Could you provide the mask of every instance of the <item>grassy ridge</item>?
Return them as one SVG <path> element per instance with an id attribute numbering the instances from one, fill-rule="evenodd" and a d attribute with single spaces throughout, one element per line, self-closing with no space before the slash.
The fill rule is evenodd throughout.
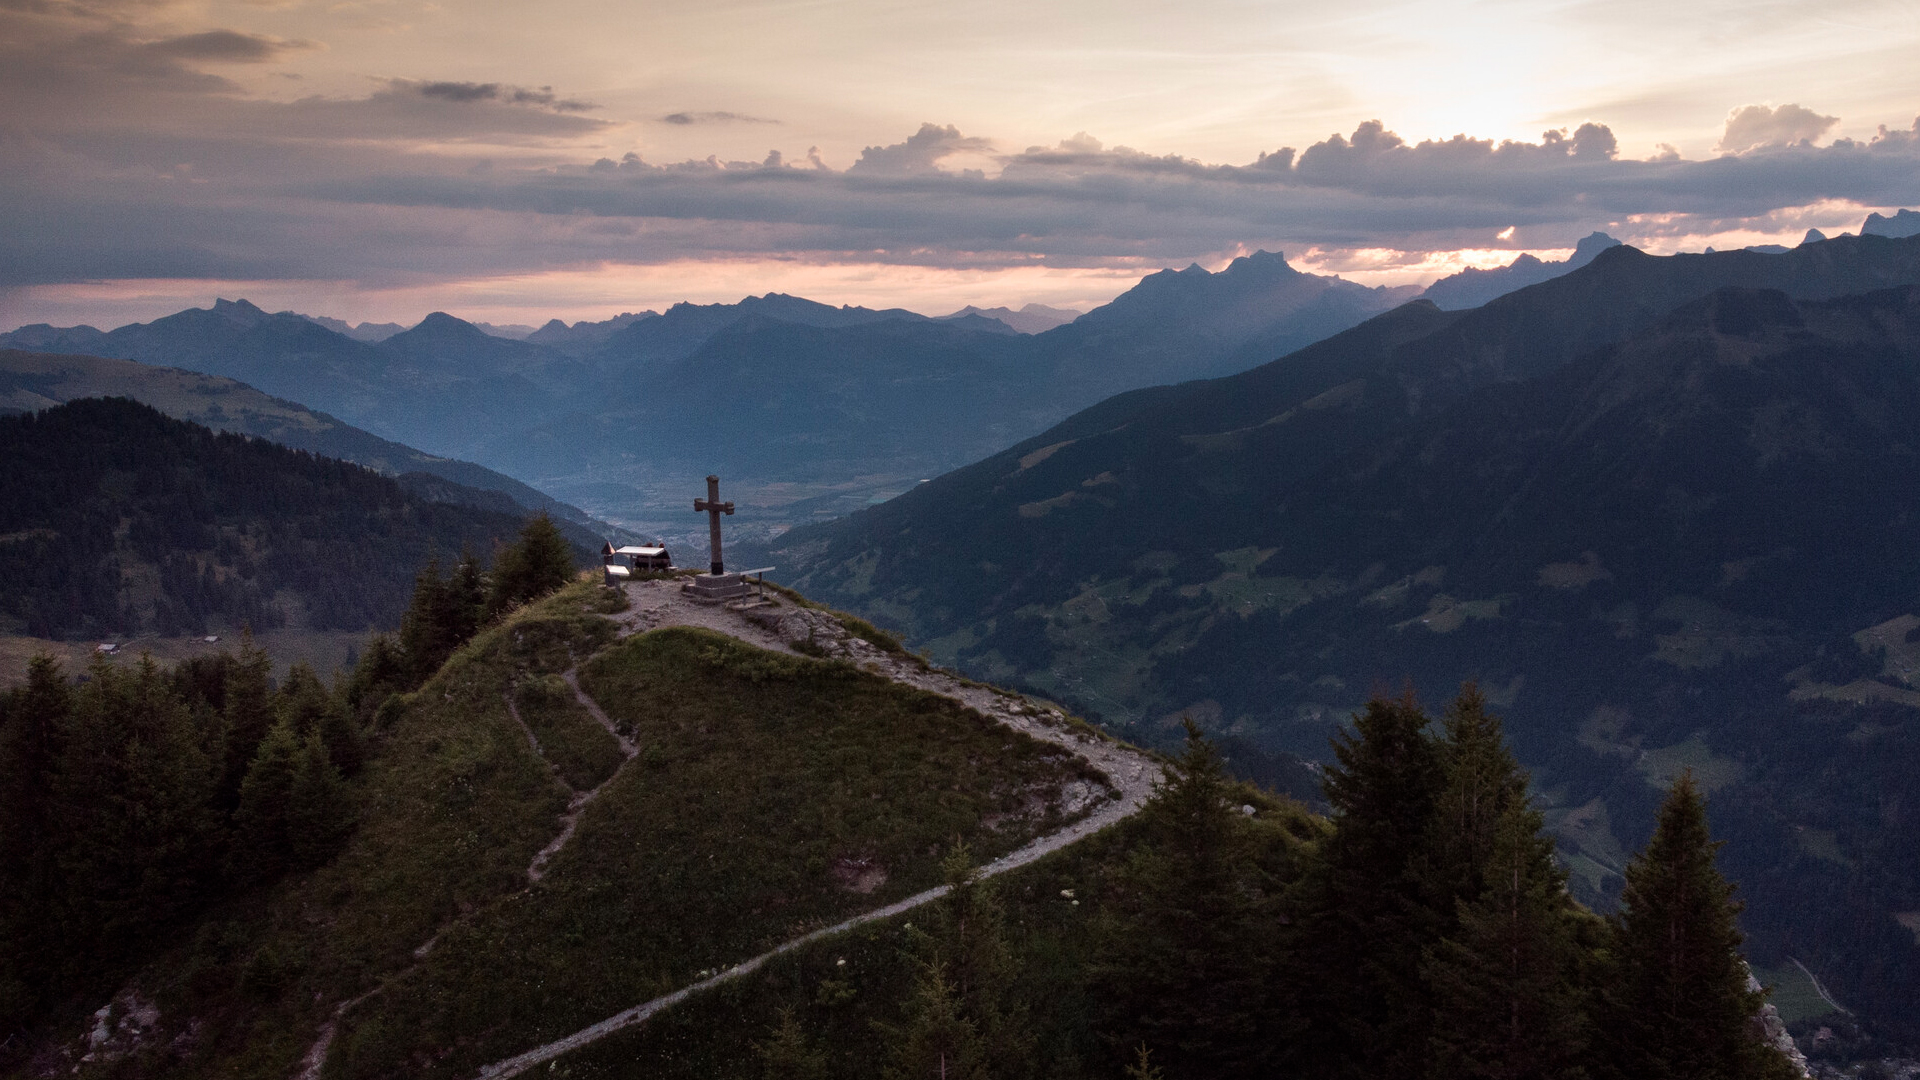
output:
<path id="1" fill-rule="evenodd" d="M 330 1075 L 461 1075 L 694 980 L 700 971 L 739 961 L 791 936 L 936 885 L 940 853 L 958 837 L 987 860 L 1063 823 L 1046 805 L 1059 786 L 1082 775 L 1078 759 L 1005 730 L 954 702 L 834 663 L 768 653 L 708 631 L 675 627 L 632 638 L 607 649 L 582 667 L 582 684 L 643 750 L 585 812 L 576 835 L 539 885 L 448 930 L 421 968 L 347 1016 Z"/>

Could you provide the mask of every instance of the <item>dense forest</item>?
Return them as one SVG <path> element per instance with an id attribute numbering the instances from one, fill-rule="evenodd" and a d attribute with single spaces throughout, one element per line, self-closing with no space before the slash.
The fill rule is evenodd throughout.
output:
<path id="1" fill-rule="evenodd" d="M 431 501 L 366 468 L 171 419 L 146 406 L 122 399 L 86 399 L 31 415 L 0 418 L 0 518 L 0 629 L 49 639 L 144 633 L 175 635 L 299 626 L 320 630 L 359 630 L 396 624 L 415 570 L 431 551 L 490 553 L 521 526 L 522 516 Z"/>
<path id="2" fill-rule="evenodd" d="M 26 682 L 0 699 L 0 854 L 0 1044 L 14 1045 L 36 1019 L 81 995 L 108 992 L 164 943 L 164 932 L 193 924 L 212 906 L 329 862 L 356 826 L 353 780 L 380 743 L 386 701 L 417 686 L 482 625 L 572 580 L 572 553 L 557 528 L 543 514 L 531 520 L 488 569 L 468 554 L 444 581 L 434 562 L 421 572 L 398 639 L 376 634 L 354 670 L 329 687 L 308 666 L 296 664 L 276 687 L 267 655 L 244 638 L 238 651 L 194 658 L 166 671 L 147 657 L 129 663 L 99 656 L 75 679 L 46 656 L 32 661 Z M 242 994 L 258 996 L 280 987 L 287 957 L 251 956 L 239 979 Z"/>

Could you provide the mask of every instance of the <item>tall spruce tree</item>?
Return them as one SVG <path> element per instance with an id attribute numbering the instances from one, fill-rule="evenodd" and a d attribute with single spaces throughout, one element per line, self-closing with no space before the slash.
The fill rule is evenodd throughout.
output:
<path id="1" fill-rule="evenodd" d="M 991 1075 L 988 1068 L 988 1047 L 974 1023 L 965 1014 L 964 1006 L 942 960 L 935 958 L 921 962 L 907 1009 L 907 1025 L 894 1032 L 891 1059 L 883 1074 L 889 1080 L 987 1080 Z"/>
<path id="2" fill-rule="evenodd" d="M 461 643 L 457 637 L 458 619 L 453 609 L 453 597 L 447 581 L 442 578 L 438 558 L 434 555 L 417 575 L 408 608 L 403 616 L 399 636 L 413 685 L 417 686 L 431 677 Z"/>
<path id="3" fill-rule="evenodd" d="M 959 1010 L 981 1037 L 990 1073 L 998 1080 L 1014 1080 L 1030 1071 L 1032 1042 L 1025 1020 L 1011 1000 L 1015 964 L 1005 936 L 1005 915 L 992 882 L 981 878 L 966 844 L 957 844 L 943 861 L 942 870 L 949 893 L 933 910 L 930 931 L 917 943 L 924 960 L 940 962 L 951 985 Z"/>
<path id="4" fill-rule="evenodd" d="M 488 604 L 489 613 L 496 614 L 556 590 L 573 579 L 575 571 L 572 552 L 563 535 L 543 510 L 528 520 L 516 541 L 503 547 L 495 558 Z"/>
<path id="5" fill-rule="evenodd" d="M 42 654 L 30 660 L 26 682 L 0 697 L 0 794 L 0 1031 L 13 1031 L 22 1020 L 43 1007 L 50 977 L 55 967 L 60 944 L 51 919 L 56 878 L 52 834 L 55 796 L 53 770 L 60 753 L 60 737 L 72 708 L 71 691 L 57 661 Z"/>
<path id="6" fill-rule="evenodd" d="M 780 1020 L 766 1040 L 756 1044 L 755 1049 L 762 1062 L 764 1080 L 828 1080 L 829 1073 L 826 1055 L 808 1036 L 790 1009 L 781 1011 Z"/>
<path id="7" fill-rule="evenodd" d="M 253 884 L 275 879 L 289 866 L 288 835 L 288 813 L 304 743 L 290 717 L 277 722 L 262 740 L 240 788 L 238 807 L 234 816 L 235 835 L 231 849 L 231 873 L 236 879 Z"/>
<path id="8" fill-rule="evenodd" d="M 229 807 L 237 805 L 239 789 L 259 747 L 275 720 L 270 658 L 254 641 L 249 630 L 243 631 L 240 648 L 224 685 L 223 717 L 226 736 L 226 747 L 223 764 L 223 803 Z"/>
<path id="9" fill-rule="evenodd" d="M 1579 1080 L 1587 1075 L 1583 1061 L 1589 1035 L 1587 1003 L 1580 981 L 1581 964 L 1575 922 L 1579 916 L 1565 890 L 1565 874 L 1554 861 L 1554 840 L 1540 834 L 1543 818 L 1520 801 L 1509 801 L 1494 823 L 1485 859 L 1475 868 L 1482 883 L 1478 897 L 1458 902 L 1453 934 L 1425 950 L 1422 973 L 1431 994 L 1428 1076 L 1431 1080 Z"/>
<path id="10" fill-rule="evenodd" d="M 1435 921 L 1419 871 L 1427 829 L 1443 780 L 1439 754 L 1427 730 L 1429 720 L 1409 691 L 1396 700 L 1376 695 L 1354 719 L 1354 730 L 1333 740 L 1336 763 L 1325 770 L 1323 789 L 1334 810 L 1334 826 L 1295 892 L 1288 980 L 1311 989 L 1300 1006 L 1308 1027 L 1300 1039 L 1306 1072 L 1331 1077 L 1418 1076 L 1426 1048 L 1426 994 L 1419 967 Z"/>
<path id="11" fill-rule="evenodd" d="M 105 659 L 96 660 L 69 716 L 54 774 L 57 861 L 63 881 L 63 922 L 70 940 L 92 942 L 95 958 L 115 960 L 136 951 L 143 936 L 169 920 L 213 885 L 216 853 L 221 839 L 215 807 L 221 769 L 209 757 L 186 704 L 148 656 L 127 674 Z"/>
<path id="12" fill-rule="evenodd" d="M 1525 805 L 1528 778 L 1505 745 L 1500 719 L 1487 711 L 1484 697 L 1476 684 L 1465 683 L 1444 717 L 1442 735 L 1435 746 L 1440 780 L 1417 863 L 1426 894 L 1423 906 L 1439 920 L 1432 930 L 1434 937 L 1444 936 L 1453 930 L 1456 905 L 1479 898 L 1485 885 L 1484 872 L 1493 855 L 1496 830 L 1503 816 L 1512 808 Z"/>
<path id="13" fill-rule="evenodd" d="M 298 870 L 310 869 L 324 864 L 336 853 L 353 828 L 354 818 L 345 784 L 320 733 L 316 731 L 308 734 L 295 760 L 288 788 L 285 815 L 285 843 L 290 868 Z"/>
<path id="14" fill-rule="evenodd" d="M 324 685 L 310 666 L 304 663 L 296 663 L 290 668 L 288 677 L 276 698 L 276 716 L 289 722 L 299 736 L 317 735 L 325 746 L 334 765 L 343 775 L 353 776 L 364 762 L 365 747 L 356 718 L 343 701 Z"/>
<path id="15" fill-rule="evenodd" d="M 1287 1050 L 1285 1025 L 1276 1023 L 1268 999 L 1274 945 L 1269 911 L 1263 906 L 1256 859 L 1217 750 L 1191 721 L 1186 722 L 1186 747 L 1142 816 L 1147 836 L 1132 854 L 1096 927 L 1096 951 L 1091 973 L 1105 1036 L 1119 1054 L 1146 1045 L 1170 1077 L 1224 1077 L 1263 1076 Z"/>
<path id="16" fill-rule="evenodd" d="M 1710 838 L 1704 802 L 1689 770 L 1675 782 L 1658 815 L 1656 829 L 1646 849 L 1630 862 L 1613 933 L 1612 969 L 1604 991 L 1603 1031 L 1615 1076 L 1637 1080 L 1749 1080 L 1796 1075 L 1782 1054 L 1758 1040 L 1751 1023 L 1764 1002 L 1764 992 L 1749 991 L 1736 920 L 1742 905 L 1732 898 L 1736 887 L 1723 878 L 1714 864 L 1719 843 Z"/>

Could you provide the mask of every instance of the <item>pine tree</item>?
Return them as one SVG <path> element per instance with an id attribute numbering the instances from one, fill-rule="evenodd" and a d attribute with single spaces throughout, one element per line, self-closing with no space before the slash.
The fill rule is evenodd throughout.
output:
<path id="1" fill-rule="evenodd" d="M 1454 934 L 1426 950 L 1422 970 L 1433 1005 L 1428 1078 L 1439 1080 L 1575 1080 L 1586 1075 L 1582 1062 L 1588 1035 L 1586 1003 L 1579 984 L 1579 954 L 1573 905 L 1565 890 L 1565 874 L 1554 861 L 1554 840 L 1540 834 L 1543 817 L 1518 800 L 1509 802 L 1494 824 L 1486 859 L 1475 869 L 1483 884 L 1479 896 L 1459 902 Z"/>
<path id="2" fill-rule="evenodd" d="M 275 721 L 270 657 L 255 644 L 250 630 L 244 630 L 238 654 L 229 672 L 223 691 L 223 714 L 225 733 L 225 750 L 223 766 L 223 804 L 230 807 L 237 805 L 239 789 L 262 740 Z"/>
<path id="3" fill-rule="evenodd" d="M 430 678 L 460 644 L 455 635 L 457 629 L 448 583 L 441 577 L 438 557 L 430 558 L 417 576 L 408 608 L 402 619 L 399 637 L 402 650 L 406 657 L 412 684 L 416 686 Z"/>
<path id="4" fill-rule="evenodd" d="M 275 878 L 288 867 L 288 816 L 303 743 L 290 719 L 277 722 L 261 742 L 240 789 L 231 858 L 234 876 L 246 882 L 264 882 Z"/>
<path id="5" fill-rule="evenodd" d="M 374 634 L 355 666 L 348 680 L 344 696 L 348 707 L 363 729 L 371 724 L 380 707 L 391 696 L 409 689 L 410 681 L 405 655 L 388 634 Z"/>
<path id="6" fill-rule="evenodd" d="M 29 1016 L 42 1006 L 49 977 L 56 963 L 61 941 L 50 925 L 55 882 L 54 848 L 51 842 L 54 808 L 53 766 L 60 754 L 59 738 L 72 708 L 71 692 L 57 661 L 42 654 L 30 660 L 26 683 L 0 698 L 0 804 L 0 1023 Z"/>
<path id="7" fill-rule="evenodd" d="M 974 1026 L 987 1050 L 987 1063 L 996 1079 L 1009 1080 L 1029 1070 L 1032 1041 L 1022 1017 L 1010 1004 L 1015 964 L 1005 938 L 1004 912 L 991 882 L 981 878 L 966 845 L 958 843 L 943 861 L 942 870 L 950 892 L 934 909 L 932 933 L 920 942 L 926 960 L 940 962 L 952 984 L 960 1013 Z"/>
<path id="8" fill-rule="evenodd" d="M 1334 739 L 1336 764 L 1327 768 L 1322 785 L 1334 811 L 1334 826 L 1295 892 L 1290 982 L 1314 989 L 1302 1002 L 1309 1028 L 1301 1038 L 1307 1071 L 1334 1077 L 1414 1076 L 1419 1073 L 1426 1037 L 1426 993 L 1418 973 L 1423 952 L 1435 923 L 1418 870 L 1429 823 L 1442 782 L 1439 754 L 1426 729 L 1430 721 L 1409 692 L 1396 700 L 1376 696 L 1354 720 L 1354 732 Z"/>
<path id="9" fill-rule="evenodd" d="M 285 816 L 285 842 L 289 865 L 294 869 L 310 869 L 324 864 L 334 855 L 353 828 L 354 818 L 345 785 L 318 731 L 308 734 L 295 761 L 288 788 Z"/>
<path id="10" fill-rule="evenodd" d="M 1528 778 L 1505 745 L 1499 718 L 1486 711 L 1484 698 L 1476 685 L 1468 682 L 1448 710 L 1436 749 L 1440 783 L 1426 829 L 1418 867 L 1426 890 L 1424 906 L 1441 917 L 1433 936 L 1443 936 L 1452 930 L 1456 904 L 1477 898 L 1484 889 L 1483 871 L 1492 855 L 1498 823 L 1511 808 L 1525 805 Z"/>
<path id="11" fill-rule="evenodd" d="M 762 1061 L 764 1080 L 828 1080 L 826 1053 L 812 1043 L 790 1010 L 782 1010 L 779 1023 L 765 1040 L 754 1047 Z"/>
<path id="12" fill-rule="evenodd" d="M 544 511 L 529 518 L 516 542 L 503 547 L 495 559 L 488 608 L 490 614 L 497 614 L 558 589 L 573 579 L 575 570 L 571 549 L 558 529 Z"/>
<path id="13" fill-rule="evenodd" d="M 1211 742 L 1189 720 L 1186 747 L 1143 816 L 1147 839 L 1130 857 L 1114 899 L 1104 910 L 1096 927 L 1096 952 L 1091 974 L 1106 1036 L 1117 1048 L 1150 1045 L 1174 1076 L 1230 1077 L 1262 1075 L 1284 1048 L 1285 1031 L 1273 1024 L 1266 1005 L 1267 963 L 1273 953 L 1269 922 L 1258 901 L 1253 855 L 1242 819 L 1230 801 L 1225 767 Z"/>
<path id="14" fill-rule="evenodd" d="M 212 885 L 212 869 L 220 837 L 215 808 L 220 768 L 209 758 L 186 705 L 150 658 L 144 656 L 132 674 L 120 673 L 104 658 L 94 662 L 61 734 L 61 752 L 54 771 L 55 834 L 65 928 L 71 939 L 92 942 L 100 956 L 115 957 L 132 948 L 143 933 L 165 922 Z"/>
<path id="15" fill-rule="evenodd" d="M 343 775 L 351 776 L 357 773 L 364 760 L 365 748 L 358 724 L 343 702 L 323 684 L 310 666 L 304 663 L 297 663 L 292 666 L 275 702 L 277 717 L 290 723 L 299 736 L 316 735 L 322 740 L 335 766 Z"/>
<path id="16" fill-rule="evenodd" d="M 1605 1032 L 1612 1063 L 1619 1076 L 1650 1080 L 1734 1080 L 1791 1075 L 1784 1057 L 1758 1040 L 1749 1027 L 1764 1001 L 1764 992 L 1749 991 L 1736 920 L 1741 905 L 1732 898 L 1736 887 L 1724 879 L 1713 864 L 1719 844 L 1710 838 L 1704 803 L 1688 770 L 1676 781 L 1659 813 L 1656 829 L 1646 849 L 1629 863 L 1619 912 L 1614 920 L 1612 968 L 1605 991 Z"/>
<path id="17" fill-rule="evenodd" d="M 452 635 L 457 641 L 464 642 L 471 639 L 479 629 L 487 615 L 488 589 L 482 564 L 471 549 L 464 548 L 447 583 L 447 593 Z"/>
<path id="18" fill-rule="evenodd" d="M 988 1080 L 987 1048 L 976 1026 L 964 1015 L 961 1001 L 943 965 L 938 959 L 922 962 L 908 1006 L 908 1024 L 894 1033 L 892 1059 L 884 1073 L 887 1080 Z"/>

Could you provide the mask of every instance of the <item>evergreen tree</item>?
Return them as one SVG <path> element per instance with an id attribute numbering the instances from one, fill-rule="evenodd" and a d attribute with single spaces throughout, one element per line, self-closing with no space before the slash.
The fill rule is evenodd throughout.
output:
<path id="1" fill-rule="evenodd" d="M 1441 782 L 1425 832 L 1419 870 L 1426 892 L 1423 906 L 1441 920 L 1432 930 L 1435 938 L 1451 933 L 1456 904 L 1480 897 L 1485 885 L 1484 872 L 1493 851 L 1498 823 L 1511 808 L 1525 806 L 1528 778 L 1505 745 L 1499 718 L 1486 711 L 1484 697 L 1474 683 L 1466 683 L 1447 711 L 1436 753 Z"/>
<path id="2" fill-rule="evenodd" d="M 292 801 L 294 783 L 304 743 L 290 719 L 278 721 L 262 740 L 240 788 L 238 808 L 235 813 L 235 835 L 231 856 L 234 876 L 251 883 L 274 880 L 288 866 L 288 814 Z"/>
<path id="3" fill-rule="evenodd" d="M 1091 973 L 1107 1039 L 1118 1048 L 1149 1045 L 1173 1076 L 1229 1077 L 1263 1075 L 1284 1048 L 1285 1029 L 1273 1025 L 1266 1005 L 1267 963 L 1272 954 L 1270 925 L 1260 904 L 1254 857 L 1243 822 L 1231 800 L 1224 766 L 1212 743 L 1188 720 L 1186 748 L 1143 815 L 1147 840 L 1131 854 L 1113 901 L 1105 909 L 1096 928 L 1096 951 Z"/>
<path id="4" fill-rule="evenodd" d="M 288 789 L 285 813 L 285 844 L 290 867 L 294 869 L 310 869 L 324 864 L 335 854 L 353 828 L 354 819 L 345 784 L 331 757 L 328 747 L 317 731 L 309 734 L 294 761 Z"/>
<path id="5" fill-rule="evenodd" d="M 895 1033 L 892 1059 L 884 1073 L 887 1080 L 986 1080 L 991 1075 L 987 1068 L 988 1050 L 977 1028 L 964 1014 L 962 1002 L 941 961 L 937 959 L 922 962 L 908 1006 L 908 1023 Z"/>
<path id="6" fill-rule="evenodd" d="M 827 1080 L 829 1074 L 825 1052 L 812 1043 L 790 1010 L 782 1010 L 780 1021 L 766 1041 L 757 1044 L 755 1048 L 762 1062 L 765 1080 Z"/>
<path id="7" fill-rule="evenodd" d="M 149 657 L 143 657 L 133 674 L 120 673 L 104 658 L 95 662 L 69 716 L 54 774 L 57 861 L 63 881 L 63 920 L 70 940 L 94 942 L 99 957 L 115 958 L 130 950 L 141 935 L 166 922 L 211 885 L 215 853 L 221 838 L 214 809 L 220 770 L 209 758 L 186 705 Z"/>
<path id="8" fill-rule="evenodd" d="M 271 679 L 272 663 L 268 655 L 255 644 L 250 630 L 244 630 L 237 656 L 230 668 L 223 690 L 222 712 L 225 732 L 225 751 L 223 765 L 223 804 L 229 807 L 237 805 L 239 789 L 263 739 L 276 720 Z"/>
<path id="9" fill-rule="evenodd" d="M 1579 986 L 1579 954 L 1573 905 L 1565 890 L 1565 874 L 1554 861 L 1554 840 L 1541 835 L 1542 815 L 1517 800 L 1509 801 L 1494 825 L 1486 860 L 1476 870 L 1484 885 L 1476 898 L 1458 903 L 1455 934 L 1426 950 L 1422 971 L 1433 1006 L 1428 1076 L 1435 1080 L 1577 1080 L 1587 1074 L 1582 1064 L 1588 1033 L 1586 1004 Z"/>
<path id="10" fill-rule="evenodd" d="M 572 553 L 563 535 L 544 511 L 530 517 L 515 543 L 504 546 L 495 559 L 488 605 L 489 613 L 496 614 L 556 590 L 573 579 L 575 570 Z"/>
<path id="11" fill-rule="evenodd" d="M 1302 1001 L 1308 1028 L 1301 1038 L 1308 1071 L 1331 1077 L 1415 1076 L 1420 1071 L 1426 1036 L 1426 995 L 1418 970 L 1435 923 L 1419 873 L 1427 829 L 1442 782 L 1439 754 L 1426 729 L 1430 721 L 1409 692 L 1396 700 L 1376 696 L 1354 720 L 1354 732 L 1334 739 L 1335 764 L 1327 768 L 1322 785 L 1335 814 L 1333 828 L 1295 893 L 1290 982 L 1313 989 Z"/>
<path id="12" fill-rule="evenodd" d="M 304 663 L 297 663 L 292 666 L 275 702 L 277 717 L 290 723 L 299 736 L 316 735 L 322 740 L 334 765 L 343 775 L 350 776 L 358 772 L 364 760 L 364 745 L 357 722 L 341 700 L 323 684 L 310 666 Z"/>
<path id="13" fill-rule="evenodd" d="M 1764 1002 L 1764 992 L 1749 991 L 1736 920 L 1741 905 L 1732 898 L 1736 887 L 1722 877 L 1713 863 L 1719 844 L 1710 838 L 1704 803 L 1688 770 L 1675 783 L 1659 812 L 1656 829 L 1646 849 L 1631 861 L 1614 926 L 1611 976 L 1605 989 L 1605 1032 L 1612 1064 L 1619 1076 L 1643 1080 L 1741 1080 L 1794 1075 L 1784 1056 L 1757 1039 L 1750 1024 Z"/>
<path id="14" fill-rule="evenodd" d="M 447 583 L 447 600 L 452 636 L 459 642 L 470 640 L 480 628 L 487 614 L 488 588 L 480 561 L 469 548 L 464 548 Z"/>
<path id="15" fill-rule="evenodd" d="M 49 977 L 56 965 L 60 942 L 49 926 L 55 881 L 54 850 L 51 842 L 54 808 L 53 771 L 60 752 L 59 739 L 72 707 L 71 692 L 57 661 L 43 654 L 30 660 L 26 683 L 0 698 L 0 796 L 0 1027 L 10 1030 L 17 1021 L 42 1007 Z"/>
<path id="16" fill-rule="evenodd" d="M 431 677 L 459 645 L 457 619 L 453 611 L 452 597 L 448 584 L 441 576 L 438 557 L 432 557 L 418 574 L 408 608 L 402 620 L 399 637 L 413 685 L 417 686 Z"/>
<path id="17" fill-rule="evenodd" d="M 1165 1080 L 1165 1073 L 1151 1061 L 1151 1050 L 1143 1043 L 1136 1047 L 1135 1060 L 1127 1065 L 1124 1074 L 1126 1080 Z"/>
<path id="18" fill-rule="evenodd" d="M 981 879 L 966 845 L 958 843 L 943 861 L 943 873 L 950 892 L 934 909 L 932 933 L 921 942 L 923 955 L 942 964 L 962 1014 L 973 1026 L 986 1048 L 989 1071 L 1000 1080 L 1011 1080 L 1029 1070 L 1032 1040 L 1021 1015 L 1010 1005 L 1015 963 L 1005 940 L 1004 913 L 991 882 Z"/>
<path id="19" fill-rule="evenodd" d="M 374 634 L 349 676 L 344 695 L 346 704 L 363 729 L 371 723 L 375 714 L 388 697 L 407 690 L 410 684 L 407 661 L 403 652 L 387 634 Z"/>

